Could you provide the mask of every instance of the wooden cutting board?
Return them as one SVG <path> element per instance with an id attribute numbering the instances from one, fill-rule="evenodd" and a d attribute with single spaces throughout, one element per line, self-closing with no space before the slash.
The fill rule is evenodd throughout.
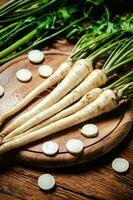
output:
<path id="1" fill-rule="evenodd" d="M 111 150 L 119 144 L 125 137 L 128 133 L 132 125 L 132 108 L 130 102 L 109 113 L 89 121 L 63 131 L 31 144 L 25 146 L 19 149 L 11 151 L 5 155 L 9 158 L 30 165 L 45 167 L 57 167 L 68 166 L 77 164 L 89 161 L 101 156 Z M 40 83 L 45 80 L 40 77 L 37 70 L 40 65 L 36 65 L 29 62 L 27 55 L 23 55 L 7 63 L 0 68 L 0 83 L 5 89 L 5 94 L 0 100 L 0 115 L 7 111 L 14 106 L 20 101 L 34 88 Z M 53 47 L 57 49 L 50 49 L 45 51 L 46 57 L 44 63 L 52 66 L 54 70 L 65 60 L 72 47 L 65 41 L 57 44 Z M 84 151 L 79 155 L 73 155 L 67 152 L 65 144 L 70 138 L 77 138 L 83 141 L 85 146 Z M 89 122 L 93 123 L 97 125 L 99 129 L 99 133 L 97 137 L 93 138 L 86 138 L 82 136 L 79 130 L 82 126 Z M 50 140 L 54 141 L 59 144 L 59 152 L 54 156 L 47 156 L 43 154 L 41 149 L 43 142 Z M 32 71 L 33 77 L 31 81 L 27 83 L 22 83 L 17 80 L 15 75 L 17 70 L 22 68 L 26 68 Z M 23 111 L 24 112 L 33 107 L 37 103 L 46 95 L 51 91 L 48 90 L 35 99 L 32 103 L 27 106 Z M 5 124 L 2 128 L 8 125 L 16 116 L 13 116 L 13 118 L 8 119 Z"/>

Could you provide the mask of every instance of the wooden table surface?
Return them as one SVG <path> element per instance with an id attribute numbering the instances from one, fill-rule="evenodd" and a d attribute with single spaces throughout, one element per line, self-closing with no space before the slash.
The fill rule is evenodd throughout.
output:
<path id="1" fill-rule="evenodd" d="M 102 200 L 133 200 L 133 169 L 132 171 L 133 163 L 133 150 L 132 129 L 125 140 L 116 148 L 111 152 L 101 158 L 91 162 L 78 166 L 68 168 L 54 169 L 43 169 L 28 167 L 21 164 L 15 163 L 10 160 L 5 159 L 1 158 L 0 161 L 0 200 L 15 200 L 19 199 L 28 200 L 87 200 L 91 199 Z M 38 188 L 37 181 L 38 177 L 44 173 L 50 173 L 55 177 L 56 181 L 56 187 L 52 191 L 46 192 L 42 191 Z M 118 174 L 113 171 L 111 167 L 112 160 L 117 157 L 121 157 L 125 158 L 129 161 L 130 167 L 129 171 L 125 174 Z M 0 0 L 0 4 L 6 2 L 6 0 Z"/>
<path id="2" fill-rule="evenodd" d="M 5 159 L 0 159 L 0 200 L 16 200 L 18 199 L 31 200 L 86 200 L 96 199 L 103 200 L 133 200 L 133 169 L 132 171 L 133 163 L 133 144 L 132 129 L 123 142 L 111 152 L 96 160 L 89 163 L 73 167 L 57 169 L 53 170 L 49 169 L 44 169 L 28 167 L 17 163 L 13 163 L 12 161 Z M 52 174 L 55 178 L 56 182 L 56 187 L 52 191 L 46 192 L 42 191 L 38 188 L 37 181 L 38 177 L 44 173 L 48 173 Z M 111 166 L 112 160 L 117 157 L 121 157 L 125 158 L 129 161 L 130 167 L 129 171 L 125 174 L 118 174 L 112 170 Z"/>

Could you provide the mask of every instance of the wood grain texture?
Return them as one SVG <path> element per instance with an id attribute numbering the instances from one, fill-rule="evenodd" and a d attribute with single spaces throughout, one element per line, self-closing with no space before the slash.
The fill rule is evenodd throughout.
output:
<path id="1" fill-rule="evenodd" d="M 46 167 L 56 167 L 72 165 L 89 161 L 102 155 L 106 153 L 120 143 L 122 139 L 126 136 L 130 129 L 132 124 L 131 107 L 128 105 L 123 105 L 117 109 L 107 114 L 101 116 L 97 118 L 90 121 L 85 122 L 81 124 L 55 134 L 36 142 L 28 145 L 20 149 L 7 154 L 9 158 L 10 157 L 14 159 L 22 162 L 26 162 L 28 165 L 32 165 Z M 0 76 L 0 83 L 5 89 L 5 94 L 0 100 L 0 116 L 6 112 L 20 101 L 34 88 L 40 83 L 45 80 L 39 76 L 38 72 L 38 68 L 40 65 L 33 64 L 28 60 L 27 55 L 23 55 L 9 62 L 2 66 Z M 54 45 L 57 49 L 51 49 L 44 51 L 45 55 L 44 63 L 52 66 L 54 70 L 66 59 L 68 53 L 72 47 L 64 40 L 63 44 L 58 42 Z M 83 153 L 79 155 L 73 155 L 67 152 L 66 146 L 66 142 L 72 138 L 77 138 L 84 142 L 85 147 Z M 96 124 L 99 130 L 98 137 L 92 138 L 87 138 L 81 135 L 79 129 L 85 124 L 90 122 Z M 59 144 L 59 153 L 52 157 L 44 155 L 42 151 L 42 143 L 49 140 L 53 140 Z M 17 70 L 23 68 L 28 68 L 32 72 L 33 76 L 31 81 L 27 83 L 23 83 L 19 82 L 16 78 L 16 74 Z M 31 108 L 38 102 L 46 95 L 51 91 L 46 91 L 41 94 L 25 108 L 23 109 L 23 113 L 24 112 Z M 8 120 L 10 124 L 12 120 Z M 19 114 L 22 115 L 21 111 Z M 16 114 L 13 118 L 17 116 Z"/>
<path id="2" fill-rule="evenodd" d="M 86 200 L 132 200 L 133 194 L 133 169 L 133 161 L 132 157 L 133 153 L 133 144 L 132 129 L 125 140 L 112 151 L 106 155 L 94 161 L 84 164 L 79 165 L 74 167 L 70 167 L 57 169 L 47 169 L 28 167 L 22 164 L 21 166 L 14 162 L 6 159 L 0 161 L 0 199 L 3 200 L 16 200 L 20 199 L 27 200 Z M 56 181 L 56 187 L 52 191 L 46 192 L 42 191 L 38 188 L 37 181 L 38 177 L 44 173 L 50 173 L 55 177 Z M 125 174 L 118 174 L 112 170 L 111 166 L 112 160 L 117 157 L 121 157 L 125 158 L 129 161 L 130 165 L 129 171 Z"/>
<path id="3" fill-rule="evenodd" d="M 18 163 L 5 159 L 0 159 L 0 200 L 133 200 L 133 151 L 133 139 L 132 134 L 133 130 L 132 129 L 123 142 L 110 152 L 102 157 L 94 161 L 74 167 L 70 167 L 59 169 L 44 169 L 34 168 L 28 167 L 24 165 L 18 165 Z M 37 185 L 37 180 L 38 176 L 46 172 L 53 174 L 56 180 L 56 187 L 51 191 L 46 193 L 40 190 Z M 112 160 L 117 157 L 121 157 L 125 158 L 130 162 L 130 168 L 128 173 L 121 175 L 116 173 L 112 171 L 111 166 Z M 0 2 L 5 2 L 4 0 L 0 0 Z"/>
<path id="4" fill-rule="evenodd" d="M 72 131 L 68 130 L 65 135 L 65 137 L 61 135 L 56 137 L 55 136 L 50 139 L 49 137 L 44 141 L 49 140 L 50 140 L 54 141 L 58 143 L 61 149 L 65 150 L 61 152 L 61 150 L 59 152 L 57 155 L 51 157 L 43 154 L 41 149 L 42 143 L 44 140 L 42 140 L 33 144 L 31 144 L 25 147 L 24 150 L 16 150 L 11 152 L 6 155 L 7 157 L 27 164 L 28 165 L 44 167 L 55 167 L 53 168 L 57 167 L 74 165 L 85 162 L 90 161 L 100 156 L 101 156 L 109 151 L 119 144 L 125 137 L 129 131 L 131 127 L 132 122 L 131 119 L 131 112 L 129 111 L 123 116 L 122 114 L 121 117 L 116 124 L 116 126 L 112 132 L 109 131 L 106 137 L 106 133 L 104 136 L 104 131 L 99 134 L 103 134 L 104 137 L 99 136 L 100 138 L 98 140 L 94 139 L 91 141 L 86 138 L 84 138 L 78 131 L 77 137 L 74 133 L 72 127 Z M 78 138 L 84 141 L 85 147 L 83 153 L 79 155 L 73 155 L 68 153 L 65 148 L 65 142 L 69 139 L 67 138 Z M 106 123 L 102 123 L 101 130 L 110 130 L 109 127 L 107 128 Z M 124 108 L 123 111 L 125 110 Z"/>

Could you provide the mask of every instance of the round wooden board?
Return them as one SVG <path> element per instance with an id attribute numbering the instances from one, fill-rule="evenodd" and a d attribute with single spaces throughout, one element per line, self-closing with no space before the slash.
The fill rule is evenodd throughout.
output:
<path id="1" fill-rule="evenodd" d="M 60 132 L 52 136 L 46 138 L 39 141 L 26 146 L 20 149 L 15 150 L 5 155 L 9 158 L 15 160 L 22 162 L 28 165 L 31 165 L 43 167 L 63 167 L 77 164 L 89 161 L 98 157 L 99 157 L 108 152 L 118 145 L 125 137 L 129 131 L 132 125 L 132 108 L 130 102 L 109 113 L 101 116 L 97 118 L 90 121 L 88 121 L 95 124 L 99 127 L 99 132 L 98 137 L 94 138 L 86 138 L 82 136 L 79 130 L 86 122 L 79 125 Z M 37 69 L 40 64 L 36 65 L 29 62 L 26 55 L 24 55 L 11 61 L 4 65 L 0 69 L 0 83 L 5 89 L 5 94 L 0 100 L 0 115 L 1 115 L 22 100 L 25 95 L 27 94 L 35 87 L 45 79 L 39 77 Z M 66 44 L 61 44 L 58 46 L 58 50 L 51 50 L 45 51 L 46 57 L 44 63 L 51 65 L 55 69 L 65 60 L 67 56 L 66 52 L 70 51 L 71 47 Z M 73 155 L 67 152 L 65 144 L 70 138 L 77 138 L 83 141 L 85 146 L 84 151 L 79 155 Z M 41 149 L 43 141 L 53 140 L 59 144 L 59 153 L 56 155 L 51 157 L 43 154 Z M 22 83 L 17 80 L 15 75 L 17 70 L 21 68 L 27 68 L 31 70 L 33 74 L 33 77 L 31 81 L 27 83 Z M 46 91 L 38 97 L 29 105 L 23 111 L 30 109 L 35 104 L 50 91 Z M 2 128 L 10 123 L 11 123 L 12 119 L 9 119 Z M 14 119 L 17 116 L 13 116 Z"/>

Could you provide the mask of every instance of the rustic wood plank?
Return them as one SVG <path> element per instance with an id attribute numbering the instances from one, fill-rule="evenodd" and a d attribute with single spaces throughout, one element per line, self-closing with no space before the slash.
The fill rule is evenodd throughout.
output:
<path id="1" fill-rule="evenodd" d="M 82 135 L 79 130 L 82 126 L 89 121 L 60 132 L 51 136 L 21 148 L 17 151 L 13 151 L 10 156 L 9 152 L 7 156 L 12 157 L 30 165 L 51 167 L 54 166 L 68 166 L 89 161 L 106 153 L 118 145 L 121 140 L 126 136 L 131 126 L 132 121 L 129 106 L 123 106 L 107 114 L 101 116 L 88 122 L 96 124 L 99 130 L 98 136 L 90 139 L 83 136 Z M 0 67 L 0 83 L 5 89 L 4 96 L 0 100 L 0 115 L 2 115 L 17 104 L 20 101 L 31 91 L 44 80 L 43 78 L 38 75 L 38 65 L 32 63 L 28 60 L 27 55 L 23 55 L 13 60 Z M 54 70 L 69 56 L 65 53 L 71 52 L 72 46 L 65 40 L 55 42 L 45 53 L 45 58 L 44 63 L 52 66 Z M 73 155 L 67 152 L 66 146 L 66 142 L 73 137 L 73 138 L 77 138 L 83 141 L 85 147 L 83 152 L 79 155 Z M 60 148 L 58 154 L 52 157 L 46 156 L 42 151 L 42 143 L 48 140 L 52 140 L 58 143 Z M 21 68 L 28 68 L 32 72 L 33 76 L 31 82 L 25 83 L 19 82 L 16 78 L 16 71 Z M 30 109 L 48 93 L 44 91 L 42 95 L 41 93 L 38 98 L 37 98 L 26 106 L 23 110 L 12 117 L 12 120 L 20 114 L 20 115 L 28 109 Z M 5 124 L 5 126 L 12 121 L 8 119 Z"/>
<path id="2" fill-rule="evenodd" d="M 111 200 L 128 200 L 132 199 L 133 193 L 133 180 L 132 182 L 133 173 L 132 169 L 133 165 L 132 157 L 133 153 L 133 142 L 132 138 L 131 131 L 124 141 L 116 148 L 111 152 L 101 158 L 89 163 L 84 164 L 74 167 L 55 169 L 49 169 L 33 168 L 18 164 L 8 160 L 0 161 L 1 164 L 0 169 L 0 200 L 13 199 L 39 200 L 46 200 L 59 200 L 63 199 L 80 200 L 92 199 Z M 50 192 L 44 192 L 39 189 L 37 183 L 37 179 L 39 175 L 44 173 L 50 173 L 55 176 L 56 181 L 56 185 L 55 189 Z M 112 170 L 111 166 L 112 160 L 116 157 L 121 157 L 125 158 L 129 161 L 130 165 L 129 171 L 125 174 L 120 175 L 116 173 Z"/>
<path id="3" fill-rule="evenodd" d="M 130 133 L 122 143 L 116 148 L 105 156 L 90 163 L 83 164 L 79 166 L 68 168 L 64 168 L 56 170 L 32 168 L 23 166 L 8 160 L 0 160 L 0 200 L 21 200 L 19 199 L 28 200 L 69 200 L 67 199 L 74 200 L 98 199 L 101 200 L 133 200 L 133 172 L 132 168 L 133 166 L 133 161 L 132 157 L 133 153 L 133 138 L 131 134 L 133 130 L 131 130 Z M 52 191 L 47 193 L 40 191 L 37 185 L 37 180 L 38 176 L 45 172 L 49 172 L 55 176 L 57 184 L 56 188 Z M 123 157 L 127 159 L 130 163 L 130 168 L 127 174 L 121 175 L 117 174 L 111 170 L 111 161 L 116 157 Z"/>
<path id="4" fill-rule="evenodd" d="M 27 145 L 25 147 L 21 147 L 18 151 L 12 151 L 10 155 L 8 152 L 8 157 L 12 157 L 30 165 L 51 167 L 59 166 L 57 167 L 74 165 L 92 160 L 97 157 L 101 156 L 109 151 L 119 144 L 124 138 L 128 133 L 131 127 L 132 122 L 131 109 L 130 105 L 122 105 L 117 109 L 111 112 L 107 113 L 92 120 L 89 120 L 83 123 L 78 125 L 59 132 L 43 139 Z M 0 84 L 5 88 L 5 92 L 4 96 L 0 100 L 0 115 L 2 115 L 17 104 L 20 101 L 34 88 L 41 83 L 44 79 L 38 75 L 38 65 L 33 64 L 28 60 L 27 55 L 23 55 L 9 62 L 2 66 L 5 70 L 0 73 Z M 55 71 L 59 65 L 66 60 L 67 55 L 64 55 L 67 48 L 69 49 L 71 45 L 66 41 L 62 44 L 55 43 L 57 49 L 49 49 L 45 54 L 45 58 L 44 63 L 51 65 Z M 77 155 L 73 155 L 67 152 L 66 146 L 66 142 L 72 138 L 77 138 L 81 140 L 84 144 L 84 150 L 81 154 Z M 48 140 L 52 140 L 58 143 L 59 147 L 59 152 L 55 156 L 51 157 L 45 155 L 42 151 L 42 144 Z M 97 137 L 91 138 L 87 138 L 82 135 L 80 131 L 81 127 L 87 123 L 94 123 L 98 127 L 99 133 Z M 27 68 L 31 71 L 33 76 L 31 81 L 27 83 L 23 83 L 19 82 L 16 78 L 16 74 L 17 70 L 23 68 Z M 38 98 L 37 98 L 26 106 L 22 111 L 13 116 L 13 119 L 27 110 L 31 109 L 39 101 L 47 95 L 47 91 L 44 91 L 42 95 L 41 93 Z M 6 125 L 11 122 L 8 118 Z M 62 48 L 62 52 L 58 50 Z"/>
<path id="5" fill-rule="evenodd" d="M 60 187 L 58 187 L 58 183 L 54 190 L 50 192 L 44 192 L 39 189 L 37 183 L 37 179 L 38 175 L 36 173 L 36 178 L 33 176 L 28 176 L 25 174 L 20 173 L 18 172 L 18 168 L 15 168 L 15 171 L 13 170 L 9 172 L 6 173 L 0 177 L 0 181 L 1 185 L 0 188 L 0 199 L 1 199 L 5 200 L 7 197 L 6 198 L 2 196 L 1 195 L 2 194 L 9 196 L 9 194 L 12 198 L 21 199 L 32 199 L 36 200 L 37 198 L 38 200 L 45 199 L 43 200 L 48 199 L 50 200 L 55 199 L 60 199 L 58 200 L 65 199 L 69 199 L 72 197 L 74 200 L 79 199 L 83 200 L 87 200 L 88 199 L 84 194 L 83 196 L 72 191 L 67 190 L 67 192 L 64 192 L 64 188 Z M 25 190 L 24 188 L 25 185 Z M 17 169 L 17 173 L 16 171 Z"/>

